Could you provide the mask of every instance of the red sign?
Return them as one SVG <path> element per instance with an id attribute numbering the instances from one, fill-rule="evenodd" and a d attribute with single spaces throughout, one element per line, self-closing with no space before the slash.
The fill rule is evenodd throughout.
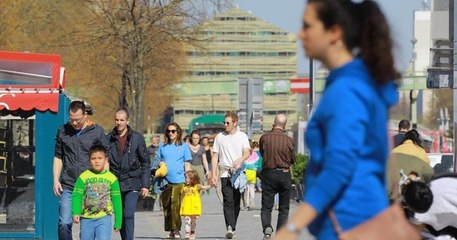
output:
<path id="1" fill-rule="evenodd" d="M 293 93 L 309 93 L 310 91 L 310 82 L 309 78 L 297 78 L 293 79 L 290 79 L 290 92 Z"/>

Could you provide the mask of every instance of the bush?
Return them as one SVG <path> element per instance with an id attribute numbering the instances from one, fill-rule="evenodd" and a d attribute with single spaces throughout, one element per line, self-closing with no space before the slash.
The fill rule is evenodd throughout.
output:
<path id="1" fill-rule="evenodd" d="M 299 154 L 297 154 L 296 157 L 295 162 L 292 166 L 292 174 L 293 182 L 296 184 L 302 184 L 303 182 L 303 177 L 305 169 L 309 159 L 307 155 Z"/>

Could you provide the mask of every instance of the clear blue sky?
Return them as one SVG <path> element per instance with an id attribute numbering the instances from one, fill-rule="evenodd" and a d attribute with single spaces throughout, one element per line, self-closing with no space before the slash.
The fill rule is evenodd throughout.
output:
<path id="1" fill-rule="evenodd" d="M 401 71 L 407 68 L 412 55 L 412 45 L 411 40 L 413 36 L 413 12 L 416 10 L 421 10 L 422 4 L 422 0 L 377 0 L 387 17 L 390 23 L 392 35 L 396 45 L 394 52 L 397 66 Z M 256 16 L 280 27 L 290 32 L 298 33 L 301 23 L 302 15 L 306 1 L 304 0 L 234 0 L 233 2 L 243 9 L 251 12 Z M 298 47 L 299 52 L 298 61 L 299 62 L 297 72 L 303 74 L 308 72 L 308 63 L 299 44 Z"/>

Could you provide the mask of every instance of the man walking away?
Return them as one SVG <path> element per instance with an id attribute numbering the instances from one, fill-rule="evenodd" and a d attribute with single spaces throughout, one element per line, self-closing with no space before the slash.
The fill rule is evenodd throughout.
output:
<path id="1" fill-rule="evenodd" d="M 398 127 L 398 132 L 395 136 L 394 134 L 394 147 L 395 147 L 399 146 L 402 142 L 404 138 L 406 133 L 409 131 L 411 126 L 409 121 L 405 119 L 404 119 L 400 121 Z"/>
<path id="2" fill-rule="evenodd" d="M 260 152 L 263 158 L 263 165 L 261 174 L 260 174 L 262 183 L 261 218 L 264 236 L 264 239 L 270 239 L 273 230 L 271 223 L 271 216 L 275 194 L 279 194 L 279 206 L 278 219 L 276 229 L 278 229 L 287 222 L 289 212 L 290 200 L 290 193 L 292 184 L 290 167 L 295 162 L 294 145 L 293 141 L 285 132 L 285 128 L 287 120 L 285 114 L 278 114 L 274 121 L 273 127 L 271 131 L 261 136 L 259 144 L 260 146 Z"/>

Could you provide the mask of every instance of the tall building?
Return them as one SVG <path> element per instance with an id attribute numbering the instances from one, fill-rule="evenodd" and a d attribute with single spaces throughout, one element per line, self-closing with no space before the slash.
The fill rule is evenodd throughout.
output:
<path id="1" fill-rule="evenodd" d="M 177 92 L 173 102 L 174 120 L 183 128 L 187 130 L 191 120 L 199 116 L 209 114 L 223 114 L 229 110 L 239 110 L 239 79 L 263 79 L 263 85 L 263 108 L 260 112 L 261 126 L 265 130 L 270 130 L 276 113 L 286 113 L 289 118 L 289 127 L 297 121 L 297 94 L 290 94 L 290 78 L 296 77 L 297 59 L 297 51 L 296 36 L 239 8 L 235 7 L 223 13 L 216 15 L 212 20 L 205 23 L 200 27 L 198 39 L 204 39 L 199 46 L 189 46 L 187 51 L 188 59 L 188 73 L 181 83 L 176 86 Z"/>

